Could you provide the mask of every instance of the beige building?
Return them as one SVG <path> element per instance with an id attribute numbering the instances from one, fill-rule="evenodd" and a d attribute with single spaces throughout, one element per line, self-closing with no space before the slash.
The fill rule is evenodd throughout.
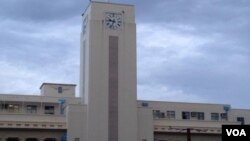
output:
<path id="1" fill-rule="evenodd" d="M 82 113 L 81 98 L 75 97 L 75 85 L 69 84 L 61 84 L 43 83 L 41 87 L 41 96 L 27 95 L 0 95 L 0 141 L 59 141 L 64 140 L 65 135 L 75 134 L 70 141 L 80 140 L 81 135 L 84 135 L 83 130 L 73 130 L 75 129 L 82 128 L 80 121 L 83 117 L 78 114 L 73 115 L 70 113 Z M 138 141 L 186 141 L 187 135 L 187 129 L 190 129 L 192 141 L 221 141 L 221 124 L 250 124 L 250 110 L 236 109 L 232 109 L 229 105 L 217 104 L 191 103 L 166 102 L 160 101 L 145 101 L 137 100 L 137 107 L 138 127 L 145 127 L 138 130 Z M 69 118 L 73 117 L 75 118 L 69 124 Z"/>
<path id="2" fill-rule="evenodd" d="M 136 84 L 136 28 L 134 10 L 134 6 L 130 5 L 104 2 L 91 1 L 83 15 L 83 21 L 81 34 L 81 38 L 80 92 L 80 97 L 75 97 L 75 84 L 63 84 L 43 83 L 40 88 L 41 92 L 39 96 L 29 95 L 0 95 L 0 141 L 75 141 L 182 141 L 186 141 L 188 137 L 193 141 L 221 141 L 221 124 L 250 124 L 250 110 L 232 109 L 230 105 L 216 104 L 181 103 L 175 102 L 145 101 L 136 100 L 137 91 Z"/>
<path id="3" fill-rule="evenodd" d="M 57 141 L 61 140 L 63 136 L 67 134 L 66 115 L 66 106 L 70 104 L 80 104 L 80 99 L 75 97 L 75 85 L 71 84 L 61 84 L 43 83 L 40 88 L 41 92 L 40 96 L 28 95 L 7 95 L 1 94 L 0 97 L 0 141 L 37 141 Z"/>

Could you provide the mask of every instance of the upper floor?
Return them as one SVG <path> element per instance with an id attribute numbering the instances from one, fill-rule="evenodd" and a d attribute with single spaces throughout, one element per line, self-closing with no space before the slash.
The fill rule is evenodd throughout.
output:
<path id="1" fill-rule="evenodd" d="M 40 88 L 41 92 L 40 95 L 22 95 L 4 94 L 0 94 L 0 127 L 5 128 L 37 128 L 62 129 L 66 129 L 66 118 L 65 113 L 67 105 L 72 104 L 80 104 L 80 98 L 75 97 L 75 86 L 77 85 L 71 84 L 61 84 L 47 83 L 43 83 Z"/>
<path id="2" fill-rule="evenodd" d="M 245 124 L 250 124 L 250 110 L 242 109 L 233 109 L 230 105 L 224 104 L 217 104 L 195 103 L 172 102 L 154 101 L 144 101 L 138 100 L 138 108 L 144 108 L 151 111 L 151 115 L 153 119 L 152 123 L 154 132 L 168 132 L 177 133 L 184 132 L 184 134 L 187 129 L 191 129 L 193 133 L 219 134 L 221 134 L 221 126 L 228 124 L 234 125 Z"/>
<path id="3" fill-rule="evenodd" d="M 64 113 L 64 108 L 69 104 L 80 104 L 80 98 L 75 97 L 75 86 L 77 85 L 71 84 L 63 84 L 47 83 L 43 83 L 40 88 L 41 92 L 40 95 L 23 95 L 1 94 L 0 97 L 0 114 L 28 114 L 33 115 L 31 114 L 44 115 L 63 115 Z"/>
<path id="4" fill-rule="evenodd" d="M 75 98 L 75 89 L 76 85 L 74 84 L 66 84 L 50 83 L 43 83 L 40 87 L 40 94 L 41 96 L 58 97 L 71 98 Z"/>
<path id="5" fill-rule="evenodd" d="M 232 109 L 230 105 L 224 104 L 217 104 L 195 103 L 191 103 L 173 102 L 151 101 L 138 101 L 138 107 L 147 107 L 152 109 L 153 118 L 156 120 L 157 119 L 176 120 L 197 121 L 205 121 L 226 122 L 239 122 L 243 124 L 245 124 L 250 123 L 250 110 L 242 109 Z"/>

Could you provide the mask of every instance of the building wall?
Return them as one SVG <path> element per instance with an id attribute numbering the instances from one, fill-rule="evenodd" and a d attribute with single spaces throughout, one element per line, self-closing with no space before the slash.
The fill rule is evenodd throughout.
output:
<path id="1" fill-rule="evenodd" d="M 80 104 L 80 99 L 75 96 L 75 85 L 71 84 L 49 84 L 47 83 L 42 85 L 42 92 L 48 92 L 43 94 L 37 95 L 13 95 L 1 94 L 0 97 L 0 141 L 5 141 L 9 137 L 16 137 L 21 141 L 25 141 L 25 139 L 30 138 L 35 138 L 39 140 L 37 141 L 42 141 L 46 138 L 56 139 L 56 141 L 59 141 L 63 135 L 67 132 L 66 122 L 65 109 L 69 104 Z M 69 93 L 65 93 L 54 95 L 52 95 L 57 93 L 57 88 L 50 92 L 51 86 L 61 86 L 63 91 L 67 89 Z M 45 106 L 54 106 L 54 110 L 46 110 Z M 31 111 L 27 108 L 31 105 L 37 107 Z M 64 104 L 60 102 L 61 98 L 65 99 L 64 100 Z"/>
<path id="2" fill-rule="evenodd" d="M 70 141 L 78 140 L 79 138 L 79 141 L 87 141 L 87 128 L 86 130 L 87 124 L 87 109 L 86 105 L 69 105 L 67 108 L 67 140 Z"/>
<path id="3" fill-rule="evenodd" d="M 190 128 L 195 129 L 191 131 L 192 141 L 212 141 L 220 141 L 221 127 L 222 124 L 242 124 L 237 121 L 237 117 L 244 117 L 245 121 L 245 124 L 250 124 L 250 110 L 246 109 L 230 109 L 228 112 L 228 120 L 222 120 L 220 119 L 216 121 L 211 120 L 211 112 L 224 113 L 224 104 L 215 104 L 193 103 L 167 102 L 159 101 L 137 101 L 138 110 L 137 114 L 138 118 L 138 141 L 143 141 L 145 140 L 150 141 L 154 139 L 157 141 L 186 141 L 186 135 L 183 130 Z M 0 95 L 0 100 L 1 104 L 5 103 L 14 104 L 20 104 L 20 111 L 16 113 L 0 110 L 0 141 L 4 141 L 9 137 L 17 137 L 24 141 L 27 138 L 36 138 L 40 141 L 44 140 L 46 138 L 55 138 L 58 140 L 68 129 L 68 135 L 70 135 L 72 129 L 83 138 L 85 138 L 87 133 L 82 127 L 86 126 L 88 123 L 84 122 L 85 117 L 87 114 L 87 107 L 80 104 L 80 99 L 75 97 L 73 98 L 66 98 L 66 102 L 65 106 L 73 104 L 73 108 L 69 108 L 67 114 L 67 119 L 65 114 L 61 115 L 59 109 L 60 104 L 58 102 L 59 97 L 44 96 L 14 95 Z M 204 120 L 191 119 L 187 120 L 182 119 L 181 111 L 187 111 L 194 112 L 192 111 L 204 112 L 205 114 Z M 170 119 L 165 116 L 164 118 L 153 118 L 153 110 L 159 110 L 166 113 L 168 110 L 176 112 L 176 116 L 174 119 Z M 55 115 L 48 115 L 44 114 L 44 105 L 55 105 Z M 26 112 L 26 106 L 34 104 L 38 106 L 37 113 L 30 114 Z M 97 131 L 92 133 L 96 135 Z M 83 126 L 79 126 L 81 122 Z M 101 111 L 98 115 L 103 113 Z M 98 127 L 98 124 L 94 125 Z M 131 129 L 128 126 L 127 129 Z"/>
<path id="4" fill-rule="evenodd" d="M 124 141 L 127 140 L 133 141 L 137 140 L 137 119 L 136 96 L 136 34 L 134 14 L 134 7 L 130 5 L 117 4 L 109 3 L 91 2 L 90 6 L 87 9 L 83 16 L 83 21 L 88 17 L 87 32 L 82 37 L 81 62 L 81 83 L 80 90 L 83 101 L 87 106 L 87 112 L 88 120 L 87 124 L 88 134 L 88 140 L 97 141 L 101 140 L 105 141 L 110 140 L 111 137 L 118 138 L 114 140 Z M 118 30 L 111 30 L 104 24 L 106 12 L 112 12 L 121 13 L 123 18 L 122 28 Z M 116 37 L 117 44 L 113 45 L 110 39 L 111 35 Z M 117 52 L 112 54 L 111 46 L 118 48 Z M 115 61 L 116 65 L 112 65 L 111 61 Z M 110 59 L 110 58 L 117 55 L 116 59 Z M 111 73 L 112 70 L 118 73 Z"/>
<path id="5" fill-rule="evenodd" d="M 24 141 L 28 138 L 35 138 L 39 140 L 37 141 L 43 141 L 47 138 L 53 138 L 57 140 L 55 141 L 61 141 L 61 137 L 66 133 L 66 130 L 52 130 L 30 129 L 0 129 L 0 141 L 6 141 L 7 138 L 12 137 L 16 137 L 20 140 L 18 141 Z"/>
<path id="6" fill-rule="evenodd" d="M 43 83 L 40 88 L 41 92 L 41 95 L 44 96 L 62 97 L 75 97 L 75 89 L 76 85 L 74 84 L 64 84 L 48 83 Z"/>
<path id="7" fill-rule="evenodd" d="M 138 111 L 138 141 L 153 141 L 154 136 L 153 133 L 154 133 L 153 128 L 153 122 L 152 109 L 148 108 L 139 107 L 137 111 Z"/>
<path id="8" fill-rule="evenodd" d="M 148 106 L 152 108 L 152 112 L 157 111 L 159 111 L 162 116 L 154 116 L 155 119 L 159 119 L 174 120 L 179 121 L 177 120 L 186 121 L 190 121 L 193 125 L 195 121 L 201 122 L 206 121 L 226 124 L 228 122 L 233 124 L 234 123 L 239 123 L 237 124 L 241 123 L 237 121 L 237 117 L 244 117 L 247 124 L 248 123 L 250 122 L 250 114 L 249 116 L 250 110 L 244 110 L 228 108 L 230 109 L 227 111 L 225 110 L 225 106 L 230 107 L 232 106 L 225 104 L 218 104 L 198 103 L 194 103 L 174 102 L 154 101 L 138 101 L 138 103 L 137 103 L 139 107 L 143 105 L 141 104 L 145 102 L 149 105 Z M 193 116 L 192 114 L 198 112 L 204 114 L 204 118 L 198 118 L 198 116 Z M 169 111 L 174 111 L 175 115 L 175 117 L 174 118 L 170 118 L 167 113 Z M 183 116 L 183 112 L 189 112 L 189 119 L 184 119 Z M 212 113 L 217 113 L 218 115 L 218 119 L 213 119 L 212 117 Z M 226 114 L 228 118 L 223 118 L 221 114 Z"/>
<path id="9" fill-rule="evenodd" d="M 154 141 L 187 141 L 187 134 L 185 133 L 160 133 L 155 132 L 154 135 Z M 192 134 L 191 132 L 191 141 L 221 141 L 221 135 L 217 134 Z"/>
<path id="10" fill-rule="evenodd" d="M 242 122 L 237 121 L 237 117 L 244 118 L 245 124 L 249 124 L 250 110 L 236 109 L 229 108 L 227 112 L 224 104 L 217 104 L 195 103 L 172 102 L 156 101 L 138 101 L 138 107 L 142 107 L 146 108 L 151 109 L 151 113 L 153 116 L 153 125 L 154 135 L 155 141 L 187 141 L 185 133 L 187 129 L 191 129 L 192 141 L 196 140 L 199 141 L 221 141 L 221 125 L 231 124 L 238 125 Z M 191 113 L 195 113 L 200 112 L 204 114 L 204 118 L 197 119 L 197 116 L 191 116 Z M 183 111 L 190 113 L 190 119 L 183 119 L 183 114 L 182 116 Z M 218 113 L 218 119 L 216 120 L 212 119 L 211 113 Z M 175 117 L 169 117 L 168 111 L 175 111 Z M 227 119 L 223 119 L 221 116 L 222 112 L 227 114 Z M 155 111 L 160 111 L 160 114 L 155 115 Z M 226 105 L 227 108 L 231 106 Z M 142 118 L 138 120 L 143 120 Z"/>
<path id="11" fill-rule="evenodd" d="M 232 109 L 232 111 L 231 109 L 229 113 L 230 115 L 229 120 L 232 121 L 237 121 L 237 117 L 244 117 L 245 123 L 246 124 L 250 124 L 250 110 L 248 109 Z"/>

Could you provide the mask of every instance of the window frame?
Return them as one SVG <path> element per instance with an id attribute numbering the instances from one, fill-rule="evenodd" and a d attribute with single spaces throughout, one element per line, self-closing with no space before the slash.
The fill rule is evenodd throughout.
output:
<path id="1" fill-rule="evenodd" d="M 220 114 L 221 120 L 223 120 L 227 121 L 228 119 L 228 113 L 222 113 Z"/>
<path id="2" fill-rule="evenodd" d="M 191 117 L 189 116 L 191 116 L 190 113 L 191 112 L 186 111 L 182 111 L 182 119 L 185 120 L 190 120 Z"/>
<path id="3" fill-rule="evenodd" d="M 53 105 L 45 105 L 44 108 L 44 114 L 49 115 L 55 115 L 55 106 Z M 48 108 L 49 108 L 49 109 L 45 109 Z M 50 108 L 51 108 L 52 109 L 50 109 Z"/>
<path id="4" fill-rule="evenodd" d="M 59 94 L 62 94 L 63 92 L 63 90 L 61 86 L 60 85 L 57 89 Z"/>
<path id="5" fill-rule="evenodd" d="M 166 111 L 167 114 L 166 115 L 167 118 L 170 119 L 175 119 L 175 111 Z"/>
<path id="6" fill-rule="evenodd" d="M 219 113 L 211 113 L 211 120 L 214 121 L 219 121 L 220 118 Z"/>
<path id="7" fill-rule="evenodd" d="M 37 112 L 38 107 L 37 109 L 38 106 L 36 105 L 26 105 L 26 113 L 31 114 L 36 114 Z M 30 109 L 29 110 L 29 108 L 30 108 Z"/>

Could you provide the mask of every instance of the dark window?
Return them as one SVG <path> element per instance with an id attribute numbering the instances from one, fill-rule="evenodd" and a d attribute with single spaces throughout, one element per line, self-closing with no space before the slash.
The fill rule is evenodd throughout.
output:
<path id="1" fill-rule="evenodd" d="M 240 121 L 243 126 L 245 124 L 245 120 L 244 117 L 237 117 L 237 120 L 239 123 Z"/>
<path id="2" fill-rule="evenodd" d="M 50 115 L 54 114 L 54 106 L 45 106 L 44 109 L 44 114 L 52 114 Z"/>
<path id="3" fill-rule="evenodd" d="M 160 118 L 165 118 L 165 113 L 161 112 L 160 114 Z"/>
<path id="4" fill-rule="evenodd" d="M 142 107 L 148 107 L 148 103 L 147 102 L 143 102 L 141 103 Z"/>
<path id="5" fill-rule="evenodd" d="M 211 113 L 211 120 L 219 120 L 219 113 Z"/>
<path id="6" fill-rule="evenodd" d="M 228 120 L 228 114 L 226 113 L 221 113 L 221 120 Z"/>
<path id="7" fill-rule="evenodd" d="M 182 119 L 190 119 L 190 112 L 188 112 L 184 111 L 183 113 L 182 111 Z"/>
<path id="8" fill-rule="evenodd" d="M 58 93 L 62 93 L 63 92 L 62 87 L 58 87 Z"/>
<path id="9" fill-rule="evenodd" d="M 0 111 L 3 111 L 4 109 L 4 102 L 2 101 L 0 101 Z"/>

